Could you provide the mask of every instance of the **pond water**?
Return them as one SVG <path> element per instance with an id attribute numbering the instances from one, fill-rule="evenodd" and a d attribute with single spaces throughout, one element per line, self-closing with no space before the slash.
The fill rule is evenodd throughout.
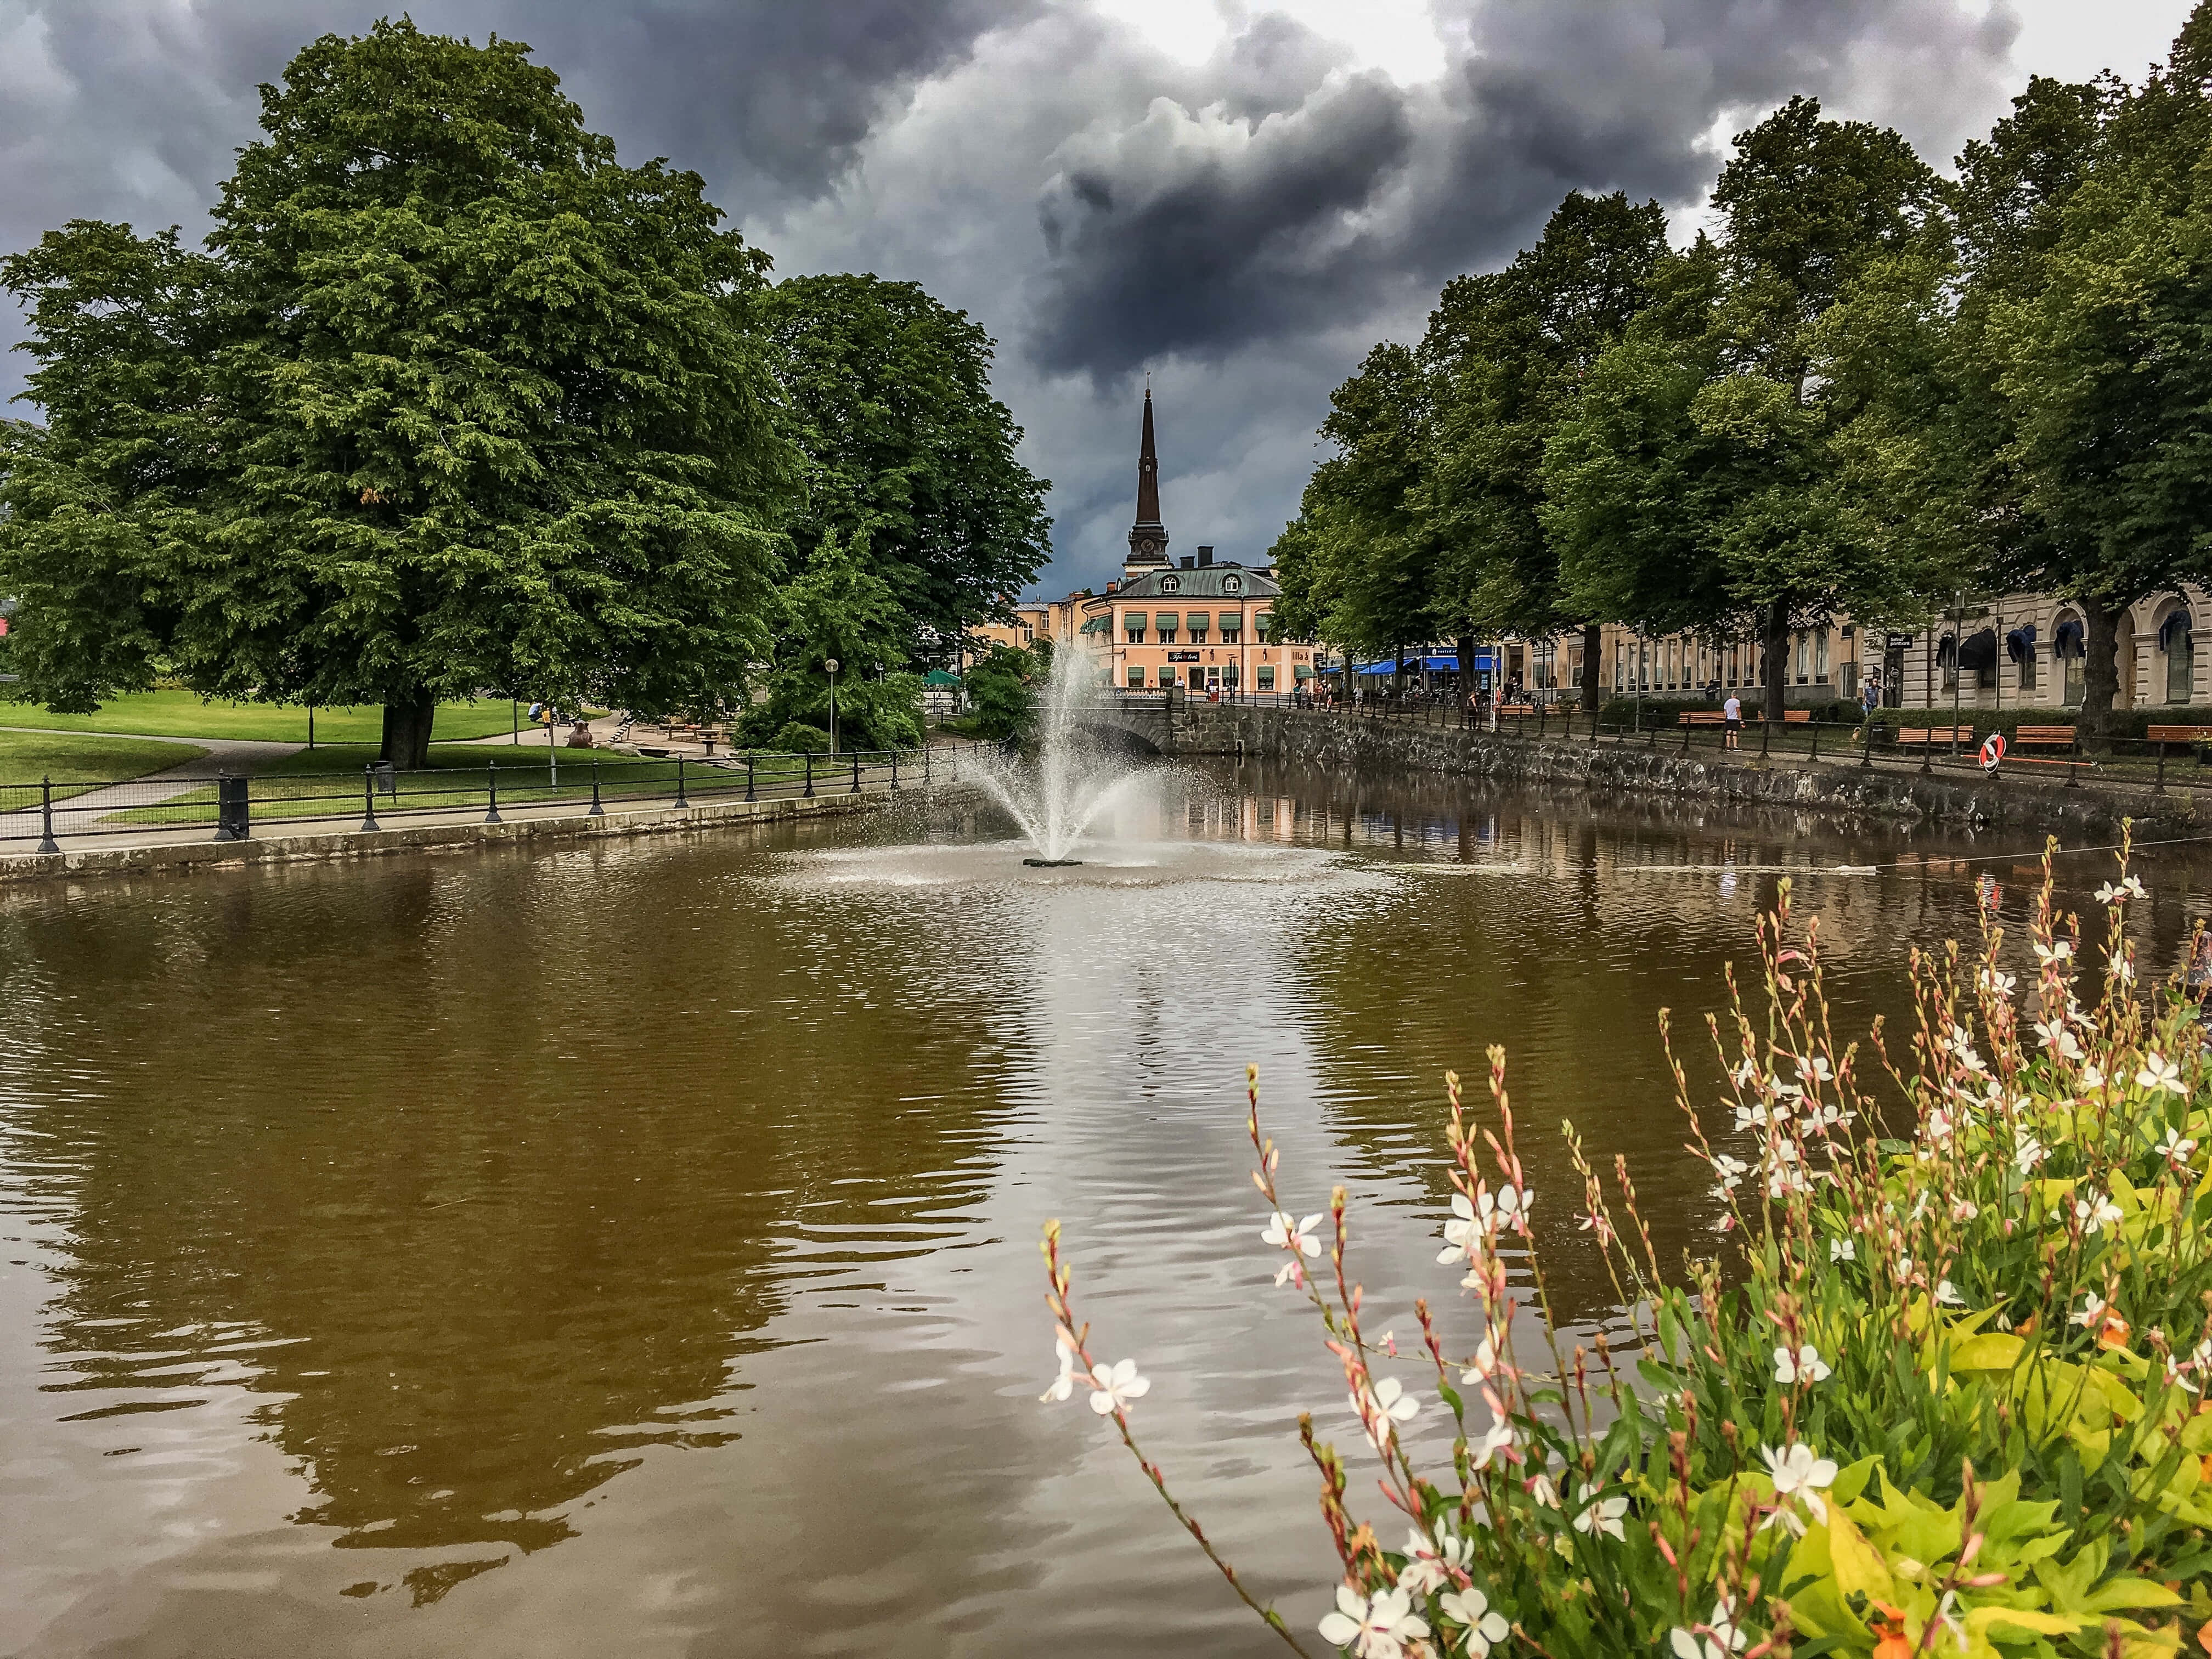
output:
<path id="1" fill-rule="evenodd" d="M 1038 1404 L 1053 1365 L 1036 1237 L 1060 1217 L 1101 1352 L 1137 1357 L 1153 1385 L 1134 1415 L 1146 1447 L 1257 1589 L 1309 1631 L 1334 1577 L 1295 1415 L 1356 1443 L 1339 1371 L 1274 1272 L 1243 1137 L 1243 1068 L 1254 1061 L 1298 1212 L 1346 1183 L 1371 1327 L 1410 1340 L 1414 1294 L 1472 1325 L 1434 1238 L 1444 1209 L 1440 1074 L 1505 1042 L 1554 1290 L 1577 1322 L 1610 1325 L 1609 1293 L 1581 1248 L 1559 1119 L 1638 1171 L 1664 1261 L 1711 1243 L 1708 1184 L 1686 1158 L 1656 1021 L 1670 1006 L 1704 1076 L 1696 1032 L 1784 872 L 1821 927 L 1844 1025 L 1903 1009 L 1905 952 L 1972 927 L 1973 880 L 1990 872 L 2018 923 L 2034 842 L 1844 834 L 1813 823 L 1417 781 L 1358 784 L 1254 769 L 1164 772 L 1072 870 L 1024 870 L 1003 820 L 957 801 L 810 826 L 19 891 L 0 912 L 0 1653 L 142 1656 L 1260 1655 L 1280 1650 L 1192 1548 L 1084 1402 Z M 2183 849 L 2144 859 L 2146 965 L 2169 966 L 2212 874 Z M 2085 856 L 2063 866 L 2077 902 L 2109 866 Z"/>

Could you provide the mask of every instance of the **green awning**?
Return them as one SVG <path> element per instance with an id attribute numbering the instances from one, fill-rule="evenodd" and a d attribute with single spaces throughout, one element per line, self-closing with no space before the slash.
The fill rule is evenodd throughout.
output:
<path id="1" fill-rule="evenodd" d="M 1224 631 L 1241 629 L 1243 614 L 1240 611 L 1218 613 L 1219 626 Z"/>
<path id="2" fill-rule="evenodd" d="M 942 668 L 930 670 L 925 677 L 925 685 L 933 687 L 957 686 L 960 683 L 957 676 Z"/>
<path id="3" fill-rule="evenodd" d="M 1294 679 L 1302 681 L 1314 678 L 1314 670 L 1309 665 L 1300 664 L 1293 666 Z"/>
<path id="4" fill-rule="evenodd" d="M 1110 617 L 1103 616 L 1087 620 L 1079 631 L 1085 635 L 1104 632 L 1110 633 L 1112 625 Z"/>
<path id="5" fill-rule="evenodd" d="M 1147 624 L 1147 612 L 1128 611 L 1124 614 L 1124 627 L 1130 629 L 1143 629 Z"/>
<path id="6" fill-rule="evenodd" d="M 1179 613 L 1169 611 L 1158 613 L 1155 621 L 1158 627 L 1163 629 L 1171 629 L 1179 626 Z"/>
<path id="7" fill-rule="evenodd" d="M 1256 615 L 1255 620 L 1255 631 L 1261 638 L 1264 639 L 1269 636 L 1273 619 L 1272 612 L 1261 612 Z"/>

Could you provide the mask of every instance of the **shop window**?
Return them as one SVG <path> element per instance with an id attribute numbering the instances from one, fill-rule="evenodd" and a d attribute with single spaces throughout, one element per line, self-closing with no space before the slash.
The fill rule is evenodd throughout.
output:
<path id="1" fill-rule="evenodd" d="M 2165 653 L 2166 666 L 2166 701 L 2169 703 L 2189 703 L 2192 696 L 2194 658 L 2191 618 L 2186 611 L 2178 611 L 2166 619 L 2159 636 Z"/>
<path id="2" fill-rule="evenodd" d="M 1816 684 L 1825 684 L 1829 682 L 1829 646 L 1827 630 L 1822 629 L 1816 633 L 1814 639 L 1814 677 Z"/>
<path id="3" fill-rule="evenodd" d="M 1806 632 L 1800 630 L 1796 634 L 1796 680 L 1798 684 L 1808 684 L 1808 639 Z"/>
<path id="4" fill-rule="evenodd" d="M 2033 692 L 2039 688 L 2039 654 L 2033 641 L 2023 641 L 2018 664 L 2018 686 L 2022 692 Z"/>
<path id="5" fill-rule="evenodd" d="M 1171 688 L 1177 684 L 1177 670 L 1172 666 L 1162 666 L 1158 672 L 1158 684 L 1163 688 Z"/>
<path id="6" fill-rule="evenodd" d="M 1954 637 L 1947 635 L 1938 643 L 1936 652 L 1937 665 L 1941 680 L 1941 689 L 1946 692 L 1954 691 L 1958 686 L 1957 641 Z"/>
<path id="7" fill-rule="evenodd" d="M 1146 630 L 1143 628 L 1132 625 L 1126 629 L 1126 642 L 1131 645 L 1143 645 L 1146 641 L 1145 637 Z"/>
<path id="8" fill-rule="evenodd" d="M 1256 679 L 1257 690 L 1263 694 L 1275 690 L 1276 672 L 1273 666 L 1262 665 L 1256 670 Z"/>
<path id="9" fill-rule="evenodd" d="M 1146 684 L 1146 668 L 1141 665 L 1132 665 L 1127 668 L 1127 684 L 1133 689 L 1142 689 Z"/>

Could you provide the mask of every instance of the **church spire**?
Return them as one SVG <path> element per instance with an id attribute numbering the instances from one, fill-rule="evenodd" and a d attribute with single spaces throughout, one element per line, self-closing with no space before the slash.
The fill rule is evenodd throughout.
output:
<path id="1" fill-rule="evenodd" d="M 1163 568 L 1169 563 L 1166 550 L 1170 540 L 1161 519 L 1153 412 L 1150 389 L 1147 386 L 1143 410 L 1135 522 L 1129 534 L 1128 574 L 1140 574 L 1144 568 Z"/>

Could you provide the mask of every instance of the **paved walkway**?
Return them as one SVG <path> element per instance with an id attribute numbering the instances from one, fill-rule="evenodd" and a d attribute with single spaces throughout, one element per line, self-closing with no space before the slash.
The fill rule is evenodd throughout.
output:
<path id="1" fill-rule="evenodd" d="M 70 732 L 58 734 L 107 737 L 193 746 L 205 751 L 170 767 L 123 783 L 70 796 L 66 805 L 72 813 L 101 813 L 134 806 L 157 805 L 194 791 L 222 773 L 250 773 L 266 762 L 294 753 L 305 745 L 284 742 L 122 732 Z M 52 734 L 49 728 L 0 727 L 0 731 Z"/>

